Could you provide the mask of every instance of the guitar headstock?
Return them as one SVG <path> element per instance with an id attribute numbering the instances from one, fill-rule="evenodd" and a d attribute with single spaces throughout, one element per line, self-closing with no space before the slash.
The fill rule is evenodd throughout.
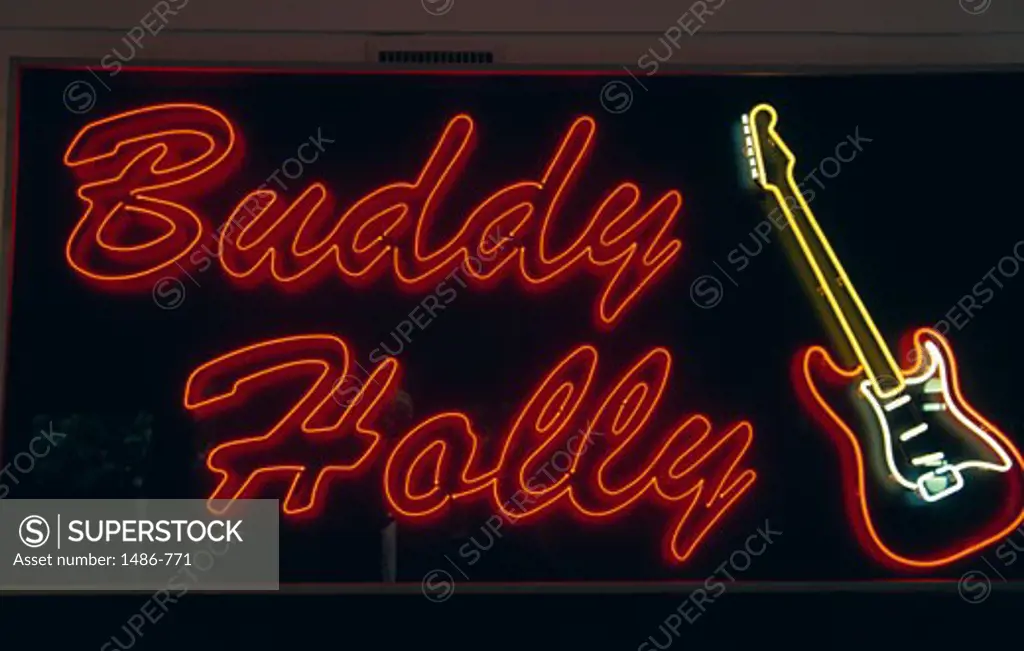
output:
<path id="1" fill-rule="evenodd" d="M 759 104 L 748 113 L 742 116 L 743 150 L 752 180 L 761 188 L 768 191 L 785 187 L 795 161 L 795 157 L 780 137 L 776 130 L 778 115 L 775 109 L 767 104 Z"/>

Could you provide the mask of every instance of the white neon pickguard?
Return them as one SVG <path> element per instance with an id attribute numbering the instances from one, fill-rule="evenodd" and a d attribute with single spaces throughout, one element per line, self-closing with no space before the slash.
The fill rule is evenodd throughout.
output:
<path id="1" fill-rule="evenodd" d="M 1005 473 L 1014 466 L 1008 453 L 993 437 L 964 414 L 958 407 L 951 394 L 947 363 L 937 345 L 930 341 L 925 341 L 924 346 L 930 362 L 927 369 L 915 376 L 906 378 L 906 385 L 914 386 L 937 380 L 941 389 L 935 392 L 950 415 L 967 430 L 987 445 L 1002 462 L 996 463 L 978 460 L 969 460 L 958 463 L 947 463 L 921 476 L 916 482 L 910 480 L 899 471 L 895 462 L 893 437 L 886 414 L 886 410 L 877 398 L 869 380 L 864 380 L 859 386 L 859 391 L 872 407 L 883 434 L 886 463 L 893 478 L 906 489 L 917 492 L 921 498 L 928 502 L 937 502 L 962 489 L 964 484 L 962 471 L 973 468 Z M 934 493 L 926 487 L 926 482 L 947 475 L 954 480 L 947 488 Z"/>

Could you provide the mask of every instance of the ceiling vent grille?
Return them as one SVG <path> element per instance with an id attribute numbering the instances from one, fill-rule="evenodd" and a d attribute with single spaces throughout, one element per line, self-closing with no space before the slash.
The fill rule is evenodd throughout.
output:
<path id="1" fill-rule="evenodd" d="M 494 62 L 494 53 L 486 51 L 426 51 L 391 50 L 378 52 L 378 62 L 392 64 L 446 65 L 457 64 L 463 65 L 470 64 L 490 64 Z"/>

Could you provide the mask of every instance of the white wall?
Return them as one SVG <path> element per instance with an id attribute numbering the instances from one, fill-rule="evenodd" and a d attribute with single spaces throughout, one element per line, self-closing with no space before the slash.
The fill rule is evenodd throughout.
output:
<path id="1" fill-rule="evenodd" d="M 296 0 L 169 0 L 172 6 L 184 5 L 157 36 L 146 36 L 137 61 L 222 61 L 347 62 L 371 60 L 377 48 L 478 48 L 495 50 L 501 63 L 595 63 L 635 65 L 636 59 L 677 21 L 695 30 L 691 1 L 643 0 L 337 0 L 314 2 Z M 986 66 L 1024 63 L 1024 0 L 705 0 L 716 9 L 693 36 L 684 34 L 674 61 L 687 68 L 789 66 L 869 67 Z M 97 62 L 152 10 L 157 0 L 0 0 L 0 107 L 0 121 L 7 122 L 10 57 L 75 57 Z M 6 131 L 0 131 L 0 152 L 6 152 Z M 6 184 L 5 162 L 0 162 L 0 184 Z M 985 10 L 972 14 L 965 7 Z"/>

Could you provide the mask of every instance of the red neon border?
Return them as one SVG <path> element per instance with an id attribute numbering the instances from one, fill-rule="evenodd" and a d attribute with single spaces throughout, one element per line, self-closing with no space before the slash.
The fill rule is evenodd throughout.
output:
<path id="1" fill-rule="evenodd" d="M 155 73 L 252 74 L 342 75 L 513 76 L 563 76 L 624 78 L 628 76 L 615 70 L 540 70 L 527 68 L 494 70 L 435 70 L 391 68 L 385 69 L 342 69 L 346 64 L 339 64 L 339 68 L 329 69 L 298 67 L 292 65 L 274 66 L 243 65 L 226 67 L 193 65 L 139 66 L 125 66 L 125 70 Z M 5 251 L 9 253 L 6 267 L 7 277 L 4 285 L 7 292 L 4 338 L 4 364 L 8 356 L 13 275 L 18 177 L 20 166 L 19 158 L 21 71 L 27 69 L 90 70 L 89 66 L 81 64 L 23 61 L 15 61 L 11 96 L 12 104 L 13 132 L 10 139 L 10 164 L 9 187 L 10 199 L 4 216 L 9 215 L 11 225 L 9 239 L 5 238 Z M 956 579 L 918 578 L 887 578 L 871 580 L 840 580 L 845 584 L 954 584 Z M 611 581 L 596 581 L 605 585 L 648 584 L 666 585 L 675 584 L 685 585 L 693 582 L 673 580 Z M 298 586 L 307 585 L 348 587 L 377 584 L 336 582 L 312 584 L 300 582 L 293 582 L 284 585 Z M 729 71 L 723 76 L 788 76 L 784 73 Z M 526 582 L 531 586 L 586 586 L 589 582 Z M 695 72 L 667 70 L 662 74 L 673 76 L 706 76 Z M 522 586 L 517 583 L 473 582 L 481 586 Z M 802 580 L 759 581 L 765 584 L 807 583 Z M 1010 580 L 1010 585 L 1024 586 L 1024 580 Z M 416 582 L 399 582 L 399 585 L 416 586 Z M 3 438 L 3 423 L 0 423 L 0 442 Z M 4 400 L 7 391 L 3 391 L 0 400 Z M 0 382 L 7 380 L 5 372 Z"/>

